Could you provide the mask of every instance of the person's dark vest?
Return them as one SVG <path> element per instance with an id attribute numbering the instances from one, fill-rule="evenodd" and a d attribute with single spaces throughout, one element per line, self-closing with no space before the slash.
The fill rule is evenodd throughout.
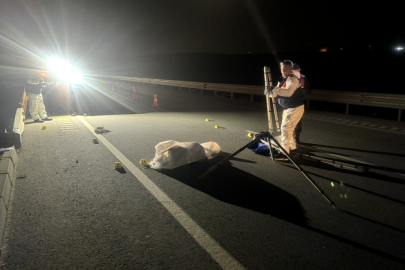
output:
<path id="1" fill-rule="evenodd" d="M 304 98 L 303 85 L 305 81 L 302 82 L 302 85 L 300 80 L 301 87 L 297 88 L 293 94 L 292 96 L 288 97 L 277 96 L 278 100 L 278 102 L 282 107 L 287 109 L 290 108 L 295 108 L 304 104 Z M 280 86 L 282 87 L 286 87 L 287 81 L 290 77 L 294 77 L 298 79 L 299 81 L 299 79 L 292 74 L 290 74 L 280 82 Z"/>
<path id="2" fill-rule="evenodd" d="M 37 94 L 41 94 L 42 92 L 42 87 L 41 83 L 36 84 L 32 84 L 27 82 L 25 86 L 25 91 L 28 93 Z"/>

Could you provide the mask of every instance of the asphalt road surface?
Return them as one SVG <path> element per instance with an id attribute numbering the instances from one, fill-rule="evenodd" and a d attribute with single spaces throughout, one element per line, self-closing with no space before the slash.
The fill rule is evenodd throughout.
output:
<path id="1" fill-rule="evenodd" d="M 277 269 L 405 269 L 405 133 L 395 132 L 403 123 L 334 114 L 325 120 L 308 117 L 303 118 L 304 130 L 298 152 L 348 162 L 346 167 L 340 168 L 316 159 L 293 158 L 336 205 L 335 210 L 311 184 L 290 162 L 272 162 L 269 157 L 257 155 L 250 150 L 245 150 L 203 179 L 196 180 L 197 176 L 250 141 L 245 130 L 261 131 L 267 129 L 265 104 L 190 93 L 188 89 L 181 90 L 149 86 L 136 85 L 138 99 L 132 100 L 132 85 L 114 82 L 114 93 L 110 94 L 111 82 L 94 81 L 89 89 L 81 93 L 79 99 L 89 116 L 55 116 L 53 121 L 40 124 L 27 120 L 16 175 L 3 246 L 1 252 L 2 269 Z M 157 171 L 139 165 L 141 159 L 151 160 L 155 153 L 154 145 L 167 140 L 202 143 L 214 140 L 221 146 L 221 153 L 213 159 L 186 165 L 176 169 Z M 392 131 L 336 121 L 333 117 L 375 122 L 380 125 L 392 126 Z M 46 100 L 50 116 L 60 114 L 51 92 Z M 103 126 L 111 131 L 104 135 L 94 135 L 93 128 Z M 114 170 L 114 163 L 121 161 L 125 171 Z M 159 107 L 152 107 L 154 93 L 158 96 Z M 92 138 L 98 138 L 100 143 L 93 145 Z M 356 170 L 356 164 L 368 170 Z M 306 112 L 315 115 L 323 112 Z"/>

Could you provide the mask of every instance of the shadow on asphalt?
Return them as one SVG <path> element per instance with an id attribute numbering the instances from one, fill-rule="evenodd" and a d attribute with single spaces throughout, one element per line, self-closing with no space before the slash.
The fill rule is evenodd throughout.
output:
<path id="1" fill-rule="evenodd" d="M 397 203 L 405 205 L 405 201 L 403 201 L 386 196 L 372 191 L 368 190 L 355 186 L 342 182 L 345 185 L 343 186 L 349 187 L 354 189 L 359 190 L 363 192 L 371 194 L 385 199 L 390 200 Z M 313 175 L 318 177 L 321 179 L 329 181 L 334 182 L 337 184 L 338 184 L 342 181 L 340 181 L 333 179 L 317 174 L 311 172 L 310 175 Z"/>
<path id="2" fill-rule="evenodd" d="M 215 198 L 224 202 L 276 217 L 295 224 L 302 225 L 306 224 L 306 218 L 304 215 L 304 211 L 299 202 L 294 196 L 262 179 L 232 166 L 230 161 L 200 180 L 196 180 L 198 176 L 221 160 L 230 154 L 221 151 L 217 158 L 201 162 L 188 164 L 172 170 L 160 170 L 160 172 L 185 184 L 201 191 Z M 229 160 L 235 160 L 253 163 L 251 161 L 235 158 Z"/>
<path id="3" fill-rule="evenodd" d="M 341 236 L 308 225 L 304 211 L 299 202 L 296 198 L 287 192 L 255 176 L 231 166 L 231 162 L 227 163 L 197 182 L 196 177 L 230 154 L 221 152 L 218 158 L 198 163 L 193 163 L 170 170 L 162 170 L 158 172 L 178 180 L 187 185 L 197 189 L 215 198 L 224 202 L 276 217 L 295 224 L 310 231 L 326 236 L 333 239 L 367 251 L 372 253 L 395 261 L 400 263 L 404 263 L 403 259 L 382 251 L 356 242 Z M 358 218 L 367 219 L 359 216 Z"/>

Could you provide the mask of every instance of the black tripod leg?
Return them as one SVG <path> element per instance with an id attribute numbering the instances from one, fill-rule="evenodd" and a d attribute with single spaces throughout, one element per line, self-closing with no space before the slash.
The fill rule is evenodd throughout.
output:
<path id="1" fill-rule="evenodd" d="M 267 137 L 267 140 L 269 148 L 271 158 L 274 163 L 274 158 L 272 150 L 271 138 L 269 137 Z"/>
<path id="2" fill-rule="evenodd" d="M 265 135 L 266 134 L 258 134 L 258 137 L 247 144 L 235 152 L 231 154 L 227 157 L 221 161 L 217 163 L 217 164 L 210 168 L 205 172 L 197 177 L 197 181 L 201 179 L 213 171 L 218 168 L 225 162 L 242 151 L 247 148 L 251 145 L 255 143 L 260 141 Z"/>
<path id="3" fill-rule="evenodd" d="M 276 141 L 272 136 L 272 138 L 274 141 L 284 153 L 287 157 L 294 165 L 304 176 L 315 188 L 318 192 L 320 192 L 325 199 L 332 205 L 332 207 L 336 209 L 336 207 L 334 204 L 325 194 L 312 180 L 302 169 L 301 167 L 292 160 L 290 156 L 286 151 L 279 143 L 280 142 Z"/>

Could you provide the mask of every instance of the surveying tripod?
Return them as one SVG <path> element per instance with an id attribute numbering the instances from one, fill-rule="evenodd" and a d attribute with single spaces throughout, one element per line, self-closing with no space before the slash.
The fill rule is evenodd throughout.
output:
<path id="1" fill-rule="evenodd" d="M 266 98 L 268 117 L 269 131 L 261 132 L 256 134 L 254 140 L 253 140 L 238 150 L 228 156 L 224 159 L 213 166 L 203 173 L 197 177 L 197 181 L 201 179 L 215 170 L 221 166 L 231 158 L 235 156 L 242 151 L 252 145 L 260 141 L 265 144 L 269 147 L 270 155 L 273 162 L 274 162 L 272 142 L 280 149 L 291 162 L 304 176 L 326 200 L 333 208 L 337 208 L 334 204 L 316 184 L 312 180 L 303 170 L 299 165 L 294 162 L 289 154 L 280 144 L 273 136 L 273 125 L 272 110 L 271 105 L 273 105 L 274 114 L 278 133 L 280 131 L 280 127 L 278 119 L 277 110 L 275 100 L 272 91 L 267 91 Z M 271 77 L 270 68 L 265 66 L 264 71 L 265 84 L 266 90 L 269 90 L 269 86 L 272 86 L 272 81 Z M 264 140 L 266 137 L 267 141 Z"/>

